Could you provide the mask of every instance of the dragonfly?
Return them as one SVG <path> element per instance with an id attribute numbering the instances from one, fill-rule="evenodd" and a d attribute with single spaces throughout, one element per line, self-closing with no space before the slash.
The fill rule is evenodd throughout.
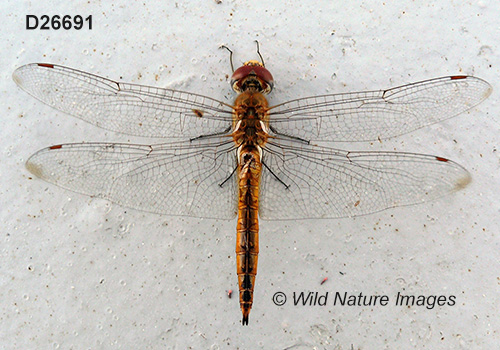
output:
<path id="1" fill-rule="evenodd" d="M 22 66 L 13 72 L 13 79 L 21 89 L 49 106 L 104 129 L 130 135 L 165 139 L 156 144 L 133 144 L 100 142 L 60 144 L 41 149 L 27 160 L 26 168 L 37 177 L 68 190 L 106 199 L 123 206 L 154 213 L 216 219 L 236 219 L 236 258 L 242 325 L 248 325 L 253 298 L 258 261 L 259 218 L 266 220 L 285 220 L 356 217 L 395 207 L 415 204 L 434 199 L 464 188 L 472 177 L 464 167 L 442 156 L 387 151 L 352 151 L 331 147 L 334 142 L 376 141 L 396 137 L 466 112 L 487 98 L 493 89 L 487 82 L 476 77 L 460 75 L 441 77 L 382 90 L 330 94 L 300 98 L 269 107 L 266 95 L 273 90 L 274 79 L 262 60 L 249 60 L 233 72 L 230 83 L 237 95 L 233 105 L 196 93 L 115 81 L 78 70 L 54 64 L 34 63 Z"/>

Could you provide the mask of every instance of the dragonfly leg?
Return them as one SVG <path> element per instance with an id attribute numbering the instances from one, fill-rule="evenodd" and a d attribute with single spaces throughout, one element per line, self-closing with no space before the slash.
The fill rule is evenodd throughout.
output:
<path id="1" fill-rule="evenodd" d="M 197 140 L 205 138 L 208 138 L 218 136 L 223 136 L 228 134 L 228 133 L 231 129 L 231 127 L 229 127 L 224 130 L 224 131 L 217 133 L 202 135 L 198 136 L 194 138 L 190 139 L 191 142 Z M 228 136 L 230 136 L 229 134 Z"/>
<path id="2" fill-rule="evenodd" d="M 262 163 L 264 166 L 276 179 L 278 181 L 288 190 L 290 186 L 288 185 L 275 174 L 267 164 L 263 161 L 262 162 Z"/>
<path id="3" fill-rule="evenodd" d="M 219 184 L 220 187 L 224 187 L 223 186 L 235 173 L 237 169 L 237 167 L 235 167 L 233 171 L 231 173 L 223 182 Z"/>
<path id="4" fill-rule="evenodd" d="M 295 140 L 302 142 L 306 144 L 310 144 L 310 141 L 308 140 L 303 139 L 299 137 L 294 136 L 281 133 L 277 131 L 274 127 L 270 125 L 269 128 L 272 132 L 279 136 Z"/>

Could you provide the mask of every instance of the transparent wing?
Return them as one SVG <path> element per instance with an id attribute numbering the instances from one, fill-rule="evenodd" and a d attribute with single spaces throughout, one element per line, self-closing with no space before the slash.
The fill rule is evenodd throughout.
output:
<path id="1" fill-rule="evenodd" d="M 277 132 L 306 140 L 327 141 L 373 141 L 379 139 L 386 139 L 407 133 L 428 125 L 447 119 L 471 109 L 488 97 L 492 90 L 491 86 L 484 80 L 469 76 L 449 76 L 406 85 L 386 90 L 336 94 L 319 96 L 297 99 L 272 107 L 270 111 L 271 119 L 271 124 Z"/>
<path id="2" fill-rule="evenodd" d="M 102 128 L 126 134 L 147 137 L 193 137 L 224 132 L 231 124 L 232 107 L 211 98 L 196 94 L 167 89 L 117 82 L 91 74 L 58 65 L 34 63 L 23 66 L 15 70 L 13 78 L 17 85 L 34 97 L 54 108 L 74 116 Z"/>
<path id="3" fill-rule="evenodd" d="M 39 151 L 29 158 L 26 164 L 27 169 L 36 176 L 62 187 L 73 191 L 107 199 L 124 206 L 155 213 L 212 218 L 230 219 L 236 215 L 237 205 L 236 180 L 230 179 L 236 166 L 236 159 L 232 139 L 221 140 L 220 138 L 210 140 L 206 139 L 195 141 L 177 142 L 154 145 L 138 145 L 111 143 L 85 143 L 57 145 Z"/>
<path id="4" fill-rule="evenodd" d="M 415 204 L 437 198 L 465 187 L 470 181 L 470 174 L 460 165 L 444 158 L 428 155 L 391 152 L 350 152 L 331 148 L 310 145 L 293 141 L 274 139 L 266 145 L 263 161 L 267 166 L 263 169 L 260 196 L 260 216 L 265 219 L 332 218 L 351 217 L 372 213 L 393 207 Z"/>

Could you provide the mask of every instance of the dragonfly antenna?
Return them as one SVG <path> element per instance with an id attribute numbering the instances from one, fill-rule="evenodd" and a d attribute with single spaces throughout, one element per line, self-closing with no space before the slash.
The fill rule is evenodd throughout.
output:
<path id="1" fill-rule="evenodd" d="M 263 66 L 265 67 L 264 59 L 263 58 L 260 52 L 259 44 L 258 40 L 255 40 L 257 47 L 257 53 L 259 56 L 261 60 Z"/>
<path id="2" fill-rule="evenodd" d="M 218 48 L 223 48 L 229 51 L 230 53 L 230 62 L 232 71 L 234 74 L 234 68 L 233 61 L 232 57 L 233 59 L 233 51 L 228 48 L 227 46 L 223 45 L 222 45 Z"/>

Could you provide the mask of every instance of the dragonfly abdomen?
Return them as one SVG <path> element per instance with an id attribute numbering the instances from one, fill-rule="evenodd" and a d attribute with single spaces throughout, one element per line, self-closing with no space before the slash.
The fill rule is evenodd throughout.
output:
<path id="1" fill-rule="evenodd" d="M 240 304 L 243 316 L 242 325 L 248 325 L 248 318 L 252 305 L 255 280 L 258 262 L 258 253 L 259 249 L 258 242 L 259 227 L 258 220 L 258 202 L 260 177 L 262 166 L 260 159 L 260 152 L 257 146 L 245 146 L 239 154 L 238 177 L 239 194 L 238 215 L 236 247 L 238 280 L 239 284 Z"/>

